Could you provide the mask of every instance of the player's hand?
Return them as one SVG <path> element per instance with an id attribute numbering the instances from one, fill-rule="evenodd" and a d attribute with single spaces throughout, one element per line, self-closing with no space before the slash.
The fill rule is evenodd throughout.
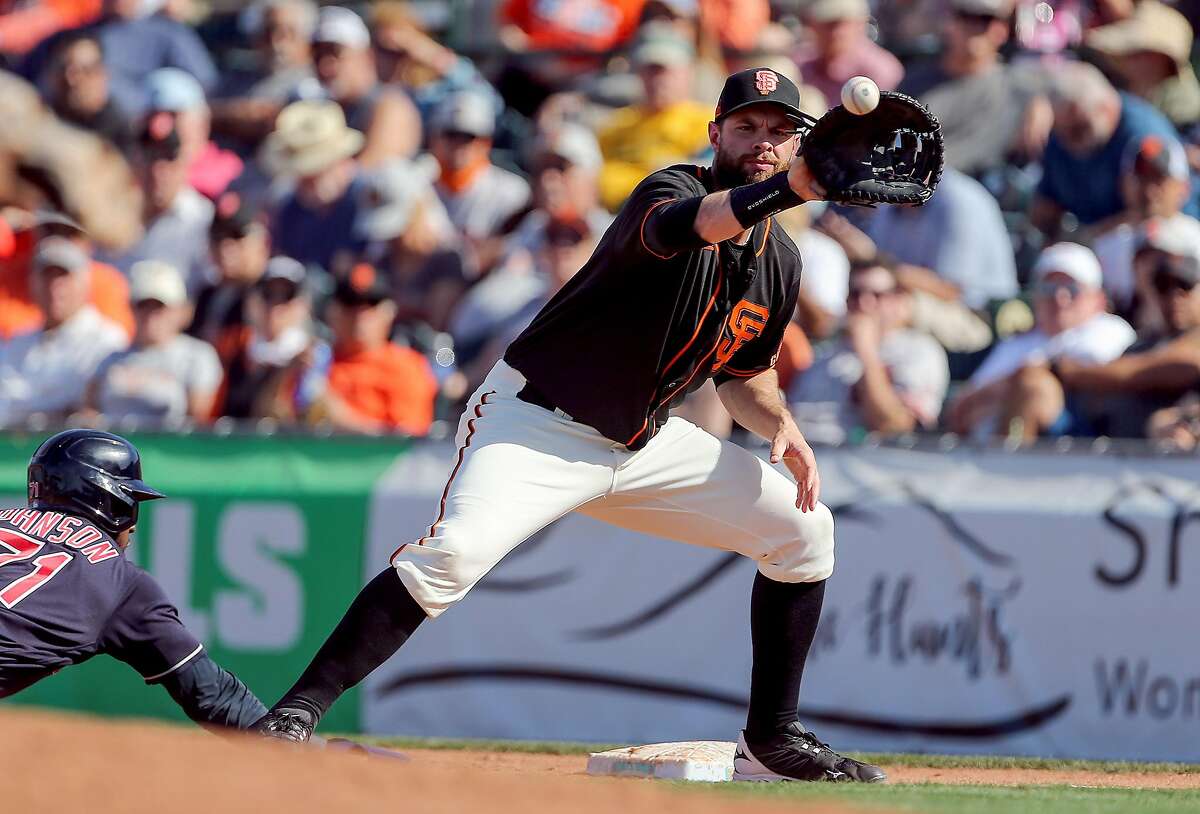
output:
<path id="1" fill-rule="evenodd" d="M 793 160 L 788 170 L 788 182 L 793 191 L 805 201 L 824 200 L 826 192 L 812 175 L 803 157 L 797 155 Z"/>
<path id="2" fill-rule="evenodd" d="M 797 492 L 796 507 L 803 512 L 815 511 L 820 495 L 820 481 L 814 454 L 796 426 L 790 423 L 780 428 L 772 440 L 770 458 L 772 464 L 778 463 L 782 460 L 797 482 Z"/>

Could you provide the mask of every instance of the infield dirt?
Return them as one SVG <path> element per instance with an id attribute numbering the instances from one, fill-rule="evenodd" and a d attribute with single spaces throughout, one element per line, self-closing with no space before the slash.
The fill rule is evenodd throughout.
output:
<path id="1" fill-rule="evenodd" d="M 225 814 L 233 812 L 308 814 L 312 812 L 460 812 L 608 814 L 762 814 L 795 810 L 795 806 L 772 801 L 683 793 L 648 780 L 587 777 L 585 756 L 408 749 L 409 762 L 261 742 L 248 736 L 218 737 L 196 730 L 140 721 L 120 721 L 0 708 L 0 762 L 5 768 L 3 811 L 87 812 L 91 814 Z M 1017 785 L 1070 784 L 1079 786 L 1174 789 L 1200 789 L 1200 774 L 887 767 L 894 783 Z M 846 814 L 848 807 L 809 800 L 804 805 L 805 814 Z"/>

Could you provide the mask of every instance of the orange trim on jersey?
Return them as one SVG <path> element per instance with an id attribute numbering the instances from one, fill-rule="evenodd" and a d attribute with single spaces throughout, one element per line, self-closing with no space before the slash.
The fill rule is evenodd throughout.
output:
<path id="1" fill-rule="evenodd" d="M 692 346 L 699 334 L 709 313 L 710 312 L 721 289 L 723 281 L 723 274 L 718 264 L 718 280 L 713 292 L 699 320 L 695 330 L 692 336 L 687 343 L 668 363 L 663 369 L 660 379 L 666 376 L 667 373 L 679 358 Z"/>
<path id="2" fill-rule="evenodd" d="M 467 431 L 463 445 L 459 448 L 456 462 L 445 485 L 441 499 L 438 516 L 430 528 L 428 533 L 417 542 L 418 546 L 423 545 L 429 538 L 433 536 L 437 526 L 443 521 L 450 488 L 464 460 L 466 451 L 469 446 L 475 430 L 475 423 L 481 416 L 482 407 L 487 403 L 487 398 L 498 392 L 494 390 L 483 395 L 474 410 L 475 417 L 469 420 L 467 424 Z M 389 558 L 389 563 L 399 554 L 408 543 L 399 546 Z"/>
<path id="3" fill-rule="evenodd" d="M 761 256 L 765 249 L 770 231 L 771 231 L 772 218 L 768 217 L 765 223 L 765 229 L 763 238 L 763 242 L 755 254 L 756 257 Z"/>
<path id="4" fill-rule="evenodd" d="M 641 244 L 649 253 L 658 258 L 666 260 L 676 256 L 677 252 L 667 255 L 660 255 L 650 248 L 645 242 L 644 233 L 645 226 L 651 213 L 657 208 L 665 204 L 673 202 L 679 199 L 666 199 L 653 204 L 647 211 L 644 217 L 639 231 L 639 235 Z"/>
<path id="5" fill-rule="evenodd" d="M 707 359 L 714 355 L 718 349 L 723 338 L 723 331 L 713 348 L 703 357 L 699 361 L 692 373 L 683 383 L 679 389 L 681 391 L 686 391 L 687 387 L 700 369 L 703 368 Z M 641 429 L 625 444 L 627 446 L 635 442 L 648 428 L 649 416 L 643 424 Z M 671 394 L 659 401 L 658 405 L 650 412 L 654 413 L 676 394 Z"/>
<path id="6" fill-rule="evenodd" d="M 684 353 L 690 348 L 697 338 L 709 313 L 713 306 L 723 283 L 723 273 L 718 261 L 718 278 L 717 283 L 692 336 L 687 343 L 668 363 L 663 369 L 660 379 L 665 377 L 667 372 Z M 638 439 L 647 429 L 649 420 L 647 417 L 639 431 L 626 443 L 626 447 Z M 686 381 L 690 382 L 695 374 L 694 370 L 692 376 Z M 718 337 L 718 346 L 721 341 Z M 660 408 L 663 402 L 659 403 Z"/>

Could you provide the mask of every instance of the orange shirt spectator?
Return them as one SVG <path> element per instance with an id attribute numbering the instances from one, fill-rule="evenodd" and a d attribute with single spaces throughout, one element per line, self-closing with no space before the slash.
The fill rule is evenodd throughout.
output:
<path id="1" fill-rule="evenodd" d="M 9 8 L 15 3 L 0 3 L 0 52 L 11 54 L 24 54 L 44 39 L 61 30 L 76 28 L 97 18 L 101 12 L 102 0 L 43 0 L 37 3 L 19 8 Z"/>
<path id="2" fill-rule="evenodd" d="M 375 420 L 389 428 L 420 436 L 427 434 L 433 419 L 433 401 L 438 388 L 428 363 L 419 352 L 389 343 L 373 348 L 347 353 L 335 352 L 329 373 L 329 390 L 350 408 L 361 415 Z"/>
<path id="3" fill-rule="evenodd" d="M 43 315 L 32 299 L 29 284 L 32 257 L 37 240 L 46 233 L 61 233 L 83 241 L 82 233 L 60 223 L 47 224 L 15 231 L 11 245 L 11 254 L 0 254 L 0 339 L 6 340 L 16 335 L 36 330 L 42 326 Z M 90 301 L 100 314 L 121 326 L 129 337 L 133 335 L 134 323 L 129 301 L 129 290 L 127 281 L 119 271 L 110 265 L 93 260 L 90 267 Z"/>
<path id="4" fill-rule="evenodd" d="M 326 397 L 328 417 L 338 428 L 371 434 L 399 431 L 414 435 L 427 435 L 433 418 L 433 406 L 438 387 L 429 363 L 419 352 L 390 343 L 389 338 L 396 312 L 388 280 L 371 265 L 363 263 L 356 266 L 337 284 L 329 311 L 329 322 L 333 335 L 333 357 L 328 374 Z"/>
<path id="5" fill-rule="evenodd" d="M 567 50 L 606 51 L 623 43 L 636 28 L 645 0 L 507 0 L 501 11 L 501 21 L 514 25 L 524 33 L 526 50 Z"/>

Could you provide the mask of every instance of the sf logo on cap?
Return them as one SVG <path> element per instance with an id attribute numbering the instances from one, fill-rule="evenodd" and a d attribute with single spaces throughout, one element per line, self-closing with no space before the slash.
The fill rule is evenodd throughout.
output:
<path id="1" fill-rule="evenodd" d="M 778 77 L 776 73 L 770 70 L 758 70 L 755 75 L 755 85 L 760 94 L 765 96 L 778 89 Z"/>

